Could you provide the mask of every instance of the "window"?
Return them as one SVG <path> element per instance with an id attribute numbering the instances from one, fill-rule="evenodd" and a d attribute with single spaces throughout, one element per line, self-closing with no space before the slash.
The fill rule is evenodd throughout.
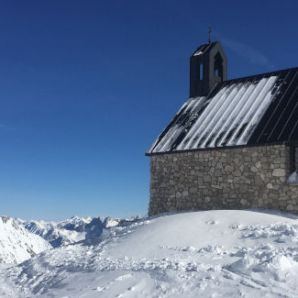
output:
<path id="1" fill-rule="evenodd" d="M 219 77 L 223 82 L 223 60 L 220 54 L 221 53 L 217 53 L 214 58 L 214 76 Z"/>
<path id="2" fill-rule="evenodd" d="M 296 171 L 297 173 L 298 169 L 298 146 L 291 146 L 290 149 L 290 172 L 292 173 Z"/>
<path id="3" fill-rule="evenodd" d="M 295 147 L 295 158 L 294 156 L 295 162 L 295 169 L 297 173 L 298 170 L 298 147 Z"/>
<path id="4" fill-rule="evenodd" d="M 204 78 L 204 67 L 202 63 L 200 65 L 200 80 L 203 80 Z"/>
<path id="5" fill-rule="evenodd" d="M 298 183 L 298 146 L 291 146 L 290 149 L 290 162 L 289 166 L 290 174 L 288 178 L 288 183 L 297 185 Z"/>

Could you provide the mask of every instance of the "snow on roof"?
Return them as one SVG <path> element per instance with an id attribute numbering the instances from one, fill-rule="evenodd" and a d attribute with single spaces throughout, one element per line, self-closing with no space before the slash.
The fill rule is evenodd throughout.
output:
<path id="1" fill-rule="evenodd" d="M 268 143 L 298 140 L 298 69 L 296 68 L 223 82 L 210 94 L 204 97 L 190 98 L 180 109 L 172 121 L 149 149 L 148 154 L 198 149 Z"/>

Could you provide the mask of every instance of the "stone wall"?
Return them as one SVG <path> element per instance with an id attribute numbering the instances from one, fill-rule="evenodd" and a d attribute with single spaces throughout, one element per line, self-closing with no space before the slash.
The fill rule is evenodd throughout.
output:
<path id="1" fill-rule="evenodd" d="M 298 212 L 298 185 L 288 184 L 287 180 L 290 173 L 290 148 L 285 145 L 271 145 L 273 146 L 227 148 L 197 151 L 155 155 L 151 155 L 151 174 L 149 215 L 172 211 L 218 209 L 264 208 L 284 210 Z"/>

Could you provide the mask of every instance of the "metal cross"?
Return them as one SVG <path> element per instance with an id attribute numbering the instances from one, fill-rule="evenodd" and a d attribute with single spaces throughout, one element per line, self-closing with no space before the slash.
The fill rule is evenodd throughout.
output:
<path id="1" fill-rule="evenodd" d="M 210 45 L 211 41 L 211 35 L 212 31 L 211 27 L 209 27 L 208 34 L 208 42 Z"/>

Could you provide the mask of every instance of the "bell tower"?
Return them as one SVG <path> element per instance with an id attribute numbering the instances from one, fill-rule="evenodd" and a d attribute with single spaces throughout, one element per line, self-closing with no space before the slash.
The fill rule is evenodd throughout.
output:
<path id="1" fill-rule="evenodd" d="M 227 59 L 223 49 L 221 45 L 218 41 L 214 42 L 208 42 L 210 43 L 201 45 L 192 55 L 190 58 L 190 97 L 206 96 L 214 89 L 217 84 L 222 82 L 227 79 Z"/>

